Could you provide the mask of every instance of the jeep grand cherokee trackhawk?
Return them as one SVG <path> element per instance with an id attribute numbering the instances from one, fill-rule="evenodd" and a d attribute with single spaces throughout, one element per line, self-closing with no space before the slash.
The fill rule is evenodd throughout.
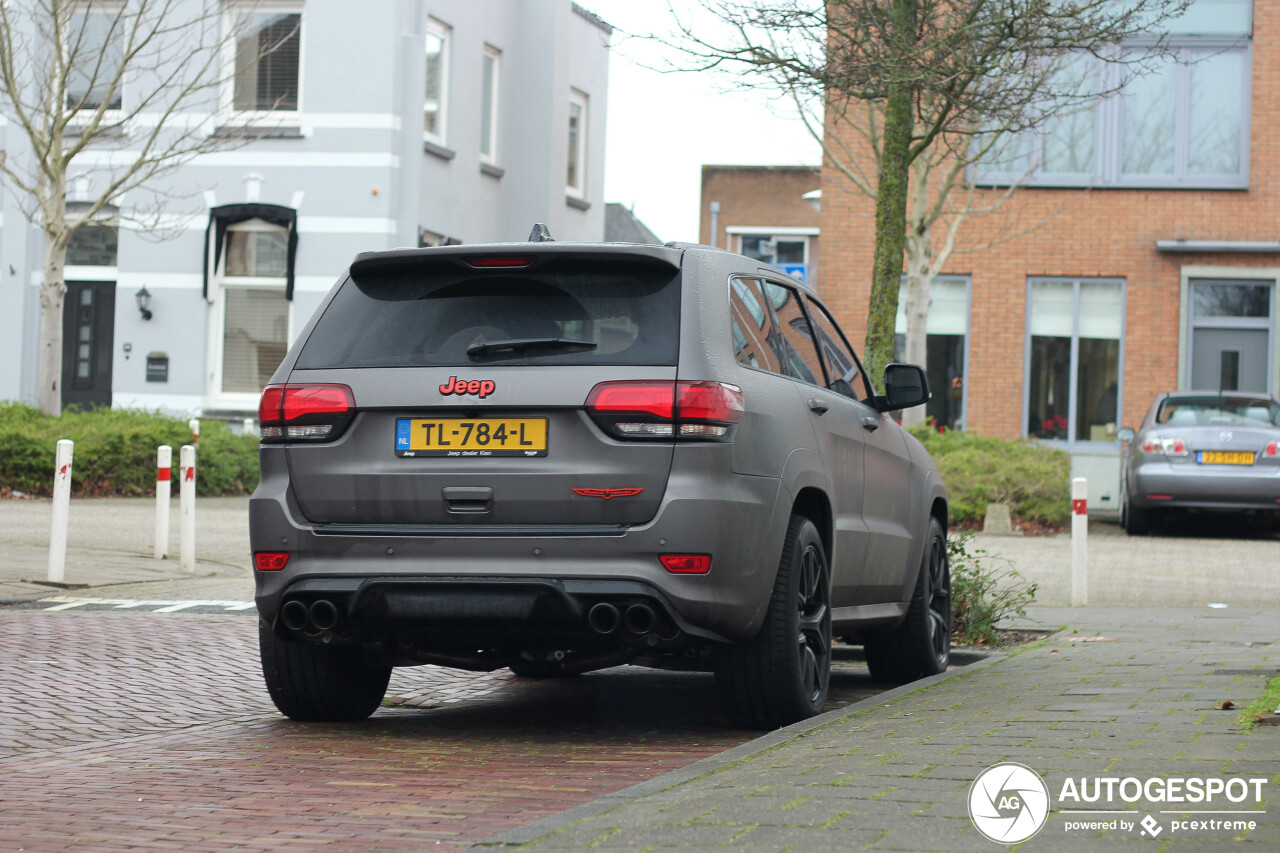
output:
<path id="1" fill-rule="evenodd" d="M 261 480 L 250 504 L 264 679 L 279 710 L 298 721 L 356 720 L 369 716 L 382 700 L 392 667 L 427 663 L 483 671 L 506 667 L 523 677 L 566 676 L 623 664 L 714 672 L 724 711 L 737 726 L 772 727 L 817 714 L 826 700 L 833 634 L 861 641 L 874 678 L 901 682 L 939 672 L 948 665 L 951 600 L 945 541 L 948 495 L 928 454 L 887 413 L 924 403 L 929 393 L 920 367 L 889 365 L 879 396 L 829 312 L 805 285 L 744 256 L 692 244 L 644 245 L 538 242 L 377 251 L 358 255 L 288 353 L 261 397 Z"/>

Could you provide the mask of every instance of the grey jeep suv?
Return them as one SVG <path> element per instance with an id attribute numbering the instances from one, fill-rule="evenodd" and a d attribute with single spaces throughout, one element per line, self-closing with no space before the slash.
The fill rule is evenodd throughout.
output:
<path id="1" fill-rule="evenodd" d="M 279 710 L 297 720 L 361 720 L 379 707 L 392 667 L 427 663 L 484 671 L 506 667 L 522 677 L 566 676 L 623 664 L 714 672 L 726 715 L 737 725 L 772 728 L 818 713 L 826 698 L 833 634 L 862 642 L 874 677 L 902 682 L 942 671 L 949 661 L 950 583 L 946 554 L 947 494 L 929 455 L 888 414 L 929 398 L 923 370 L 891 364 L 879 396 L 829 312 L 806 286 L 744 256 L 695 245 L 641 245 L 538 242 L 383 251 L 358 255 L 279 366 L 261 401 L 261 480 L 250 504 L 264 679 Z"/>

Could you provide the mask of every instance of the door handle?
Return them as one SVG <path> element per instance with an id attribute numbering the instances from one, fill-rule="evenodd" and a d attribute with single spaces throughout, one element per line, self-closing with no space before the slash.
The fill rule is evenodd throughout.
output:
<path id="1" fill-rule="evenodd" d="M 868 416 L 861 417 L 860 421 L 863 427 L 870 432 L 874 432 L 880 425 L 879 416 Z"/>
<path id="2" fill-rule="evenodd" d="M 829 406 L 818 398 L 808 399 L 807 404 L 809 409 L 819 415 L 825 414 L 829 410 Z"/>

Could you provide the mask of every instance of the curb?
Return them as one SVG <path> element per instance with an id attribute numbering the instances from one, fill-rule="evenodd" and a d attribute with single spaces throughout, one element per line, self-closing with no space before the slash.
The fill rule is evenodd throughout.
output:
<path id="1" fill-rule="evenodd" d="M 475 844 L 470 849 L 496 849 L 522 846 L 600 814 L 608 812 L 646 796 L 716 772 L 729 766 L 798 739 L 815 730 L 935 685 L 992 665 L 1009 656 L 1003 652 L 993 652 L 980 657 L 968 664 L 890 690 L 875 696 L 779 729 L 715 755 L 700 760 L 686 766 L 611 793 L 605 794 L 591 801 Z M 975 653 L 961 652 L 966 657 Z"/>

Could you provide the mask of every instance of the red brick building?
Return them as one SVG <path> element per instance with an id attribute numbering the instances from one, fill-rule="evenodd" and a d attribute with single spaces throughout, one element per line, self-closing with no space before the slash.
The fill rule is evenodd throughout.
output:
<path id="1" fill-rule="evenodd" d="M 1174 55 L 1157 60 L 1153 72 L 1126 85 L 1123 93 L 1018 140 L 1004 164 L 979 170 L 978 181 L 999 184 L 1010 174 L 1030 175 L 997 214 L 967 219 L 960 230 L 960 249 L 947 264 L 952 292 L 933 302 L 950 334 L 965 336 L 947 367 L 963 379 L 963 427 L 1002 437 L 1032 436 L 1057 443 L 1073 452 L 1077 474 L 1090 476 L 1092 506 L 1118 506 L 1115 483 L 1118 426 L 1136 426 L 1158 391 L 1194 388 L 1279 391 L 1280 377 L 1276 336 L 1276 290 L 1280 275 L 1280 134 L 1280 41 L 1280 3 L 1243 0 L 1202 0 L 1175 26 Z M 873 202 L 828 167 L 822 174 L 823 297 L 858 344 L 863 339 L 872 265 Z M 1097 62 L 1088 74 L 1117 74 L 1118 70 Z"/>
<path id="2" fill-rule="evenodd" d="M 800 279 L 816 285 L 819 238 L 819 214 L 816 200 L 806 201 L 805 196 L 818 190 L 821 178 L 817 166 L 743 166 L 703 165 L 699 242 L 748 255 L 779 267 Z"/>

